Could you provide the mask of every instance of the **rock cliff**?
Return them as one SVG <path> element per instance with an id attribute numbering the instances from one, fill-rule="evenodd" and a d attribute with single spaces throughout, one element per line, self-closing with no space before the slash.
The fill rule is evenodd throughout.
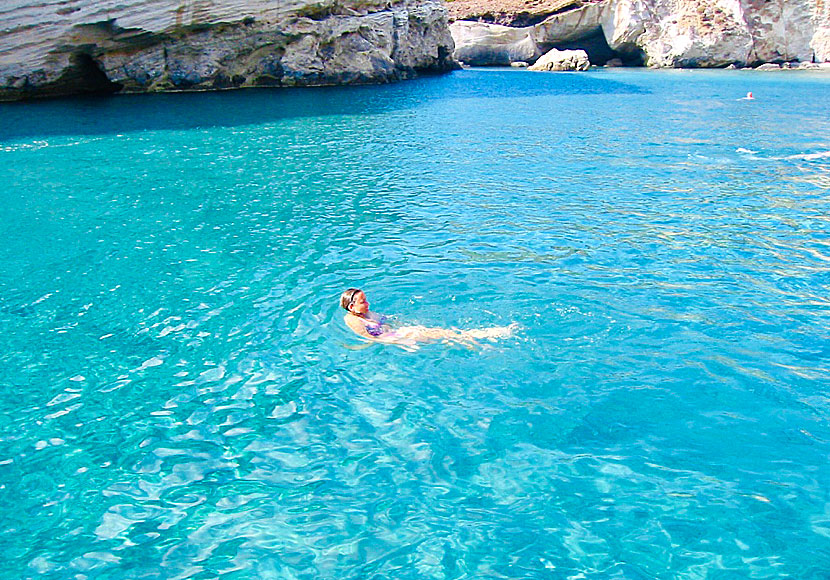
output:
<path id="1" fill-rule="evenodd" d="M 762 63 L 807 62 L 830 62 L 830 3 L 818 0 L 547 0 L 552 12 L 545 17 L 538 7 L 532 16 L 538 22 L 521 28 L 513 27 L 508 31 L 496 22 L 515 22 L 529 19 L 528 12 L 521 12 L 522 17 L 513 17 L 494 7 L 505 0 L 478 0 L 477 4 L 469 4 L 470 0 L 463 0 L 467 10 L 466 16 L 457 6 L 452 12 L 456 20 L 451 27 L 456 46 L 456 57 L 462 61 L 470 60 L 478 64 L 504 64 L 504 60 L 534 60 L 552 48 L 586 50 L 593 64 L 603 64 L 612 59 L 658 67 L 693 67 L 756 66 Z M 488 22 L 488 15 L 500 15 Z"/>
<path id="2" fill-rule="evenodd" d="M 202 90 L 254 86 L 291 86 L 386 82 L 411 77 L 420 72 L 443 72 L 455 67 L 452 38 L 448 29 L 446 7 L 437 0 L 6 0 L 0 8 L 0 100 L 88 92 L 135 92 L 177 90 Z"/>

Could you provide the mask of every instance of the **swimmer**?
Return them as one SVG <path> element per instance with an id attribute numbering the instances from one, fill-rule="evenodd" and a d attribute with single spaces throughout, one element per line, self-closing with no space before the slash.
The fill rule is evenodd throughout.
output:
<path id="1" fill-rule="evenodd" d="M 340 306 L 347 311 L 344 320 L 349 328 L 358 335 L 370 340 L 414 348 L 416 343 L 439 340 L 472 344 L 478 339 L 487 339 L 506 338 L 512 336 L 518 328 L 518 324 L 514 323 L 508 326 L 465 330 L 438 328 L 430 328 L 422 326 L 400 326 L 393 329 L 387 317 L 371 311 L 364 292 L 355 288 L 349 288 L 340 296 Z"/>

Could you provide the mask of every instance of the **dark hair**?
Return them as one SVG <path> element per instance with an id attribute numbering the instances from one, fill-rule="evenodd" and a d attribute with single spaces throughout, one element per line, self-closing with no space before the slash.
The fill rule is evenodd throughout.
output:
<path id="1" fill-rule="evenodd" d="M 348 311 L 358 293 L 363 292 L 359 289 L 355 288 L 349 288 L 341 294 L 340 300 L 340 304 L 342 308 Z"/>

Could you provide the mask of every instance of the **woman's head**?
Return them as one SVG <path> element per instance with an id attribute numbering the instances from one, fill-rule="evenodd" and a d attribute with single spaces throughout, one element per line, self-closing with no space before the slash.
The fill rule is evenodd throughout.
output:
<path id="1" fill-rule="evenodd" d="M 349 288 L 341 294 L 340 300 L 340 304 L 343 309 L 356 314 L 365 314 L 368 310 L 369 304 L 366 300 L 364 292 L 356 288 Z"/>

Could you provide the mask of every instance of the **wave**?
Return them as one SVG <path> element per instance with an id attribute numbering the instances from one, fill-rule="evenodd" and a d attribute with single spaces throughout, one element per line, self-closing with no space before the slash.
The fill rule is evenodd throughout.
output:
<path id="1" fill-rule="evenodd" d="M 735 151 L 737 153 L 747 157 L 763 160 L 775 160 L 779 161 L 790 160 L 802 160 L 811 161 L 830 158 L 830 150 L 807 153 L 800 153 L 783 156 L 758 156 L 759 151 L 754 150 L 742 147 L 738 147 Z"/>
<path id="2" fill-rule="evenodd" d="M 86 144 L 101 140 L 100 137 L 79 138 L 79 139 L 50 141 L 44 140 L 37 140 L 30 142 L 0 144 L 0 152 L 8 153 L 20 151 L 30 151 L 42 149 L 49 147 L 55 148 L 62 147 L 71 147 Z"/>
<path id="3" fill-rule="evenodd" d="M 819 151 L 821 152 L 810 153 L 796 154 L 784 157 L 779 159 L 793 160 L 797 159 L 804 160 L 814 160 L 821 159 L 830 158 L 830 151 Z"/>

